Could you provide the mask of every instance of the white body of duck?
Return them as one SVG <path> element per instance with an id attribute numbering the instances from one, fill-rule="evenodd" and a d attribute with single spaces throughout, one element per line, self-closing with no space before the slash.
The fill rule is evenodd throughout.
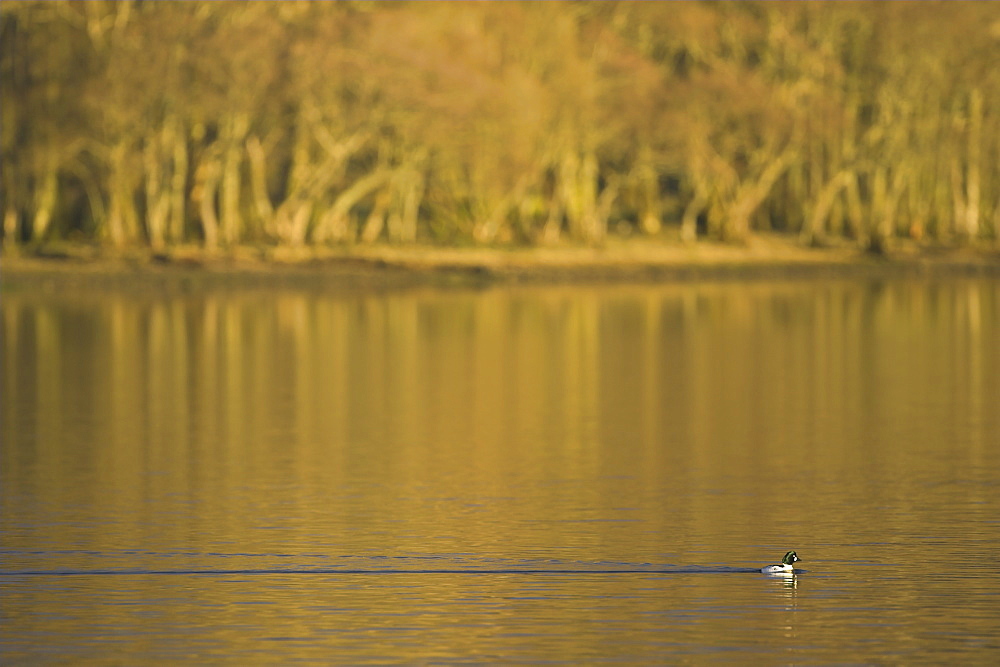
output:
<path id="1" fill-rule="evenodd" d="M 800 560 L 797 556 L 795 551 L 788 551 L 783 558 L 781 564 L 764 566 L 760 571 L 765 574 L 769 574 L 794 573 L 794 563 Z"/>

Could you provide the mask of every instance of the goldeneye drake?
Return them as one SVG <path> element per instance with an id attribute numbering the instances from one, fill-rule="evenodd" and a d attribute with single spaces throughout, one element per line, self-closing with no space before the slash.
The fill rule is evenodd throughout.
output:
<path id="1" fill-rule="evenodd" d="M 783 558 L 781 564 L 764 566 L 760 571 L 765 574 L 786 573 L 793 573 L 794 569 L 793 564 L 800 560 L 795 551 L 788 551 Z"/>

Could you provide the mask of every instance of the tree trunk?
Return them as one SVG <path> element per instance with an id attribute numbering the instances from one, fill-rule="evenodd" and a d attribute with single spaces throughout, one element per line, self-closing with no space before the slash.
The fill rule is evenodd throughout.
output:
<path id="1" fill-rule="evenodd" d="M 415 242 L 417 238 L 418 219 L 419 207 L 422 200 L 425 187 L 425 183 L 423 175 L 418 169 L 408 170 L 402 183 L 401 202 L 401 223 L 399 241 L 404 242 Z"/>
<path id="2" fill-rule="evenodd" d="M 896 221 L 896 212 L 898 203 L 908 179 L 908 173 L 905 167 L 899 165 L 893 174 L 891 184 L 888 180 L 888 167 L 878 166 L 873 177 L 871 213 L 871 228 L 869 234 L 868 251 L 877 254 L 885 254 L 889 248 L 889 243 Z"/>
<path id="3" fill-rule="evenodd" d="M 170 137 L 173 151 L 173 171 L 170 186 L 170 220 L 167 233 L 169 241 L 174 242 L 182 240 L 185 234 L 188 172 L 189 166 L 188 149 L 184 129 L 181 123 L 174 121 L 171 125 Z"/>
<path id="4" fill-rule="evenodd" d="M 357 180 L 349 187 L 340 193 L 328 212 L 323 216 L 314 231 L 313 238 L 319 241 L 326 241 L 344 236 L 342 229 L 346 229 L 347 219 L 352 208 L 356 205 L 365 197 L 374 192 L 388 182 L 392 174 L 388 168 L 382 167 Z"/>
<path id="5" fill-rule="evenodd" d="M 841 190 L 846 187 L 854 176 L 852 172 L 845 169 L 840 171 L 826 184 L 821 189 L 811 214 L 807 219 L 801 234 L 801 241 L 806 244 L 811 244 L 815 242 L 829 216 L 838 195 Z"/>
<path id="6" fill-rule="evenodd" d="M 964 225 L 967 218 L 967 205 L 965 195 L 965 188 L 962 181 L 962 173 L 958 158 L 953 156 L 950 162 L 950 172 L 952 207 L 951 223 L 948 230 L 954 235 L 961 239 L 965 238 L 965 233 Z"/>
<path id="7" fill-rule="evenodd" d="M 196 187 L 196 193 L 194 197 L 198 202 L 205 247 L 210 250 L 217 249 L 219 242 L 219 223 L 216 211 L 216 194 L 222 170 L 215 156 L 209 155 L 204 160 L 195 173 Z"/>
<path id="8" fill-rule="evenodd" d="M 10 250 L 16 247 L 20 241 L 19 236 L 20 228 L 19 219 L 20 217 L 15 207 L 8 202 L 4 212 L 3 227 L 3 240 L 5 249 Z"/>
<path id="9" fill-rule="evenodd" d="M 696 241 L 697 235 L 697 218 L 704 211 L 709 200 L 709 190 L 707 185 L 703 185 L 699 179 L 695 184 L 695 192 L 694 196 L 685 208 L 682 219 L 680 234 L 681 241 L 685 243 L 692 243 Z"/>
<path id="10" fill-rule="evenodd" d="M 110 156 L 108 231 L 112 244 L 119 248 L 135 240 L 138 226 L 138 216 L 135 208 L 133 180 L 134 176 L 133 169 L 126 163 L 130 143 L 124 140 L 113 146 Z"/>
<path id="11" fill-rule="evenodd" d="M 640 151 L 636 173 L 638 183 L 640 203 L 639 221 L 639 228 L 644 234 L 651 235 L 658 234 L 662 228 L 662 216 L 658 175 L 653 160 L 652 151 L 644 146 Z"/>
<path id="12" fill-rule="evenodd" d="M 256 135 L 249 137 L 246 143 L 246 149 L 250 170 L 250 177 L 251 195 L 257 214 L 266 233 L 273 234 L 274 210 L 268 192 L 266 166 L 266 154 L 260 141 Z"/>
<path id="13" fill-rule="evenodd" d="M 723 226 L 723 240 L 741 242 L 745 242 L 750 234 L 750 219 L 760 205 L 764 202 L 777 180 L 785 172 L 792 161 L 794 154 L 791 149 L 787 149 L 765 167 L 755 182 L 742 184 L 738 189 L 734 202 L 729 207 Z"/>
<path id="14" fill-rule="evenodd" d="M 221 180 L 221 239 L 228 245 L 237 244 L 244 235 L 243 223 L 240 213 L 241 177 L 240 173 L 242 164 L 244 139 L 249 127 L 249 119 L 245 113 L 231 115 L 226 124 L 228 136 Z"/>
<path id="15" fill-rule="evenodd" d="M 41 179 L 41 185 L 37 187 L 35 194 L 34 209 L 34 215 L 31 230 L 31 240 L 36 243 L 43 240 L 51 223 L 57 198 L 58 173 L 54 161 L 47 161 L 46 170 Z"/>
<path id="16" fill-rule="evenodd" d="M 161 251 L 165 244 L 170 212 L 170 191 L 163 187 L 163 175 L 162 152 L 163 144 L 153 141 L 148 141 L 143 151 L 145 175 L 146 226 L 152 248 Z"/>
<path id="17" fill-rule="evenodd" d="M 386 215 L 388 207 L 390 196 L 388 192 L 383 191 L 376 196 L 374 206 L 365 223 L 360 236 L 362 241 L 366 243 L 372 243 L 376 241 L 381 234 L 385 225 Z"/>
<path id="18" fill-rule="evenodd" d="M 979 230 L 981 197 L 980 182 L 980 161 L 982 134 L 983 106 L 983 99 L 981 91 L 977 88 L 970 93 L 969 110 L 968 154 L 966 168 L 966 200 L 965 215 L 962 227 L 962 235 L 967 241 L 975 238 Z"/>

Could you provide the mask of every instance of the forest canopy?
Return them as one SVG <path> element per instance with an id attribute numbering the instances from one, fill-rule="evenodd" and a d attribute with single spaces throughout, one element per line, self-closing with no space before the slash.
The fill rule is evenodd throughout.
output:
<path id="1" fill-rule="evenodd" d="M 0 6 L 0 94 L 3 102 L 0 201 L 4 247 L 72 238 L 114 247 L 196 244 L 214 248 L 246 244 L 289 246 L 386 242 L 456 244 L 600 243 L 609 235 L 667 235 L 689 241 L 704 237 L 740 243 L 759 229 L 785 233 L 811 243 L 842 237 L 877 250 L 898 236 L 953 243 L 1000 238 L 1000 11 L 994 2 L 279 2 L 5 1 Z"/>

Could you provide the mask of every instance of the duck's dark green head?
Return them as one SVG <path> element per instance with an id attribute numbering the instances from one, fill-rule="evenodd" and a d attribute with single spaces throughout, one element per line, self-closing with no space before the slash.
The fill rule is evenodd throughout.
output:
<path id="1" fill-rule="evenodd" d="M 796 562 L 800 560 L 797 555 L 795 551 L 788 551 L 783 558 L 782 561 L 783 564 L 791 566 Z"/>

